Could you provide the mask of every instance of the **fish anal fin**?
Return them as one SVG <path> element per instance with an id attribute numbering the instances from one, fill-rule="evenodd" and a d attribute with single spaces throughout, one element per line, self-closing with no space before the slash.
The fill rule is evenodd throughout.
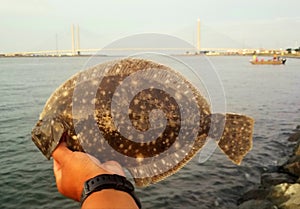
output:
<path id="1" fill-rule="evenodd" d="M 152 183 L 153 183 L 151 179 L 151 177 L 146 177 L 148 178 L 134 178 L 135 184 L 137 187 L 144 187 L 148 186 Z"/>
<path id="2" fill-rule="evenodd" d="M 224 130 L 222 135 L 218 143 L 218 145 L 220 148 L 228 157 L 234 164 L 240 165 L 243 159 L 246 155 L 252 148 L 252 137 L 253 133 L 254 121 L 252 118 L 245 115 L 234 114 L 232 113 L 227 113 L 225 116 L 225 121 Z"/>

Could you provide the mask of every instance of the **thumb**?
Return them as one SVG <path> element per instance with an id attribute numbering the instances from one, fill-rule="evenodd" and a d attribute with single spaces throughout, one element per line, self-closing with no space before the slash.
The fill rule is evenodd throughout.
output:
<path id="1" fill-rule="evenodd" d="M 61 165 L 54 159 L 53 162 L 53 169 L 55 176 L 56 180 L 60 180 L 62 175 Z"/>
<path id="2" fill-rule="evenodd" d="M 53 160 L 53 169 L 56 182 L 57 187 L 59 191 L 61 191 L 61 187 L 62 173 L 61 165 L 54 159 Z"/>
<path id="3" fill-rule="evenodd" d="M 72 151 L 67 148 L 65 143 L 60 143 L 53 152 L 52 155 L 52 156 L 54 160 L 55 161 L 59 164 L 61 165 L 64 164 L 65 161 L 71 156 L 72 152 Z"/>

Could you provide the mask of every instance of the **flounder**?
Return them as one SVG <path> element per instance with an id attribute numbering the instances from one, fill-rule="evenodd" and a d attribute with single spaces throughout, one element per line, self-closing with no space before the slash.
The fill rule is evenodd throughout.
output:
<path id="1" fill-rule="evenodd" d="M 200 91 L 196 88 L 181 74 L 167 66 L 149 60 L 134 58 L 127 58 L 103 63 L 78 73 L 61 85 L 51 96 L 46 103 L 37 123 L 32 131 L 32 140 L 44 155 L 49 159 L 60 141 L 64 140 L 69 148 L 74 151 L 80 151 L 89 153 L 97 157 L 100 161 L 115 160 L 130 172 L 137 186 L 145 186 L 159 181 L 176 172 L 195 156 L 198 151 L 203 147 L 207 140 L 215 140 L 218 145 L 228 158 L 236 164 L 240 164 L 243 158 L 252 147 L 252 136 L 254 120 L 248 116 L 230 113 L 223 114 L 219 113 L 211 113 L 210 105 Z"/>

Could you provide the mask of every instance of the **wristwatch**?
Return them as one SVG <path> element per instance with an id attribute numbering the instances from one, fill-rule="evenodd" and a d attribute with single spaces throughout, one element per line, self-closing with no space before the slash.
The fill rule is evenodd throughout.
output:
<path id="1" fill-rule="evenodd" d="M 85 182 L 81 199 L 81 206 L 85 200 L 88 196 L 94 192 L 100 191 L 104 189 L 113 189 L 126 192 L 133 198 L 139 208 L 141 209 L 141 204 L 138 198 L 135 194 L 134 191 L 134 187 L 130 181 L 129 181 L 123 176 L 118 175 L 114 174 L 102 174 L 90 179 Z"/>

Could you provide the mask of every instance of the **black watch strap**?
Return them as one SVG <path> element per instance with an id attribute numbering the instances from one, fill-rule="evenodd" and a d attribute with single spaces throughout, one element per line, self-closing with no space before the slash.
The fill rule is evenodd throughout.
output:
<path id="1" fill-rule="evenodd" d="M 141 208 L 141 204 L 138 198 L 135 194 L 134 191 L 134 187 L 131 182 L 130 182 L 123 176 L 118 175 L 114 174 L 102 174 L 90 179 L 85 182 L 81 199 L 81 205 L 82 205 L 84 201 L 88 196 L 94 192 L 100 191 L 104 189 L 113 189 L 123 191 L 128 193 L 134 200 L 139 208 Z"/>

